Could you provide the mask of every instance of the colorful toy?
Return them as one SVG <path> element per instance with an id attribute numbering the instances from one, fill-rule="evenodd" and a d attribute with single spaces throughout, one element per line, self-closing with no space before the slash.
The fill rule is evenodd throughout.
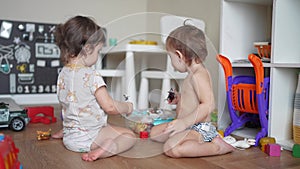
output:
<path id="1" fill-rule="evenodd" d="M 26 109 L 20 110 L 10 110 L 9 105 L 9 104 L 2 102 L 0 102 L 0 127 L 8 127 L 13 130 L 16 131 L 20 131 L 24 129 L 25 127 L 29 122 L 28 114 Z"/>
<path id="2" fill-rule="evenodd" d="M 224 131 L 222 130 L 218 130 L 218 132 L 222 139 L 223 137 L 224 139 Z"/>
<path id="3" fill-rule="evenodd" d="M 51 129 L 47 130 L 49 131 L 37 131 L 37 140 L 46 140 L 50 139 L 51 135 Z"/>
<path id="4" fill-rule="evenodd" d="M 142 131 L 150 131 L 152 127 L 153 126 L 172 121 L 175 117 L 176 116 L 176 112 L 168 110 L 159 109 L 155 108 L 148 108 L 150 109 L 138 110 L 134 110 L 129 116 L 125 116 L 126 120 L 125 122 L 127 127 L 128 127 L 136 133 L 138 134 Z"/>
<path id="5" fill-rule="evenodd" d="M 148 136 L 148 131 L 141 131 L 140 134 L 140 138 L 143 139 L 147 139 L 149 135 Z"/>
<path id="6" fill-rule="evenodd" d="M 300 158 L 300 144 L 294 144 L 292 149 L 292 153 L 293 157 Z"/>
<path id="7" fill-rule="evenodd" d="M 17 148 L 16 147 L 11 137 L 7 135 L 0 133 L 0 169 L 22 169 L 23 167 L 19 161 L 18 162 L 18 157 L 19 149 Z"/>
<path id="8" fill-rule="evenodd" d="M 234 147 L 239 149 L 242 150 L 249 148 L 253 145 L 255 145 L 255 140 L 250 138 L 245 138 L 242 140 L 238 140 L 238 141 L 233 137 L 229 135 L 230 136 L 223 137 L 223 140 L 227 143 Z"/>
<path id="9" fill-rule="evenodd" d="M 51 106 L 38 106 L 36 107 L 25 107 L 25 108 L 27 111 L 28 115 L 30 119 L 30 123 L 38 123 L 40 122 L 46 124 L 55 123 L 57 119 L 54 116 L 54 108 Z"/>
<path id="10" fill-rule="evenodd" d="M 232 65 L 229 59 L 224 56 L 220 55 L 216 56 L 218 61 L 222 66 L 225 74 L 226 89 L 227 101 L 231 121 L 231 125 L 227 127 L 223 136 L 227 136 L 237 129 L 242 127 L 245 124 L 252 121 L 260 123 L 261 129 L 256 135 L 256 142 L 255 146 L 257 146 L 261 138 L 267 136 L 268 128 L 268 111 L 269 85 L 270 81 L 269 77 L 264 77 L 264 70 L 262 62 L 255 54 L 251 54 L 247 57 L 253 66 L 255 72 L 255 76 L 243 76 L 241 75 L 233 77 Z"/>
<path id="11" fill-rule="evenodd" d="M 123 93 L 124 100 L 127 101 L 129 100 L 129 96 L 124 94 Z"/>
<path id="12" fill-rule="evenodd" d="M 174 99 L 175 97 L 175 93 L 173 89 L 172 88 L 167 92 L 169 93 L 167 99 L 167 100 L 170 104 Z"/>
<path id="13" fill-rule="evenodd" d="M 276 142 L 275 138 L 271 137 L 263 137 L 262 139 L 261 137 L 259 144 L 260 142 L 261 148 L 261 150 L 266 153 L 266 145 L 269 144 L 275 144 Z"/>
<path id="14" fill-rule="evenodd" d="M 279 157 L 281 153 L 281 146 L 278 144 L 267 144 L 266 147 L 266 153 L 270 156 L 275 156 Z"/>
<path id="15" fill-rule="evenodd" d="M 133 125 L 132 128 L 134 132 L 139 133 L 143 131 L 146 131 L 149 125 L 150 127 L 150 124 L 149 123 L 145 123 L 139 122 L 137 123 L 133 123 L 134 127 Z"/>

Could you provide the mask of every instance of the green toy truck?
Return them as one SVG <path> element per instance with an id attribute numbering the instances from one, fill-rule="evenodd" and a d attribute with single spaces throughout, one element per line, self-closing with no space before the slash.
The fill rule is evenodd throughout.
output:
<path id="1" fill-rule="evenodd" d="M 26 126 L 29 122 L 30 119 L 28 117 L 27 111 L 26 109 L 14 110 L 10 110 L 9 106 L 10 105 L 4 102 L 0 102 L 0 128 L 8 127 L 14 131 L 22 131 Z"/>

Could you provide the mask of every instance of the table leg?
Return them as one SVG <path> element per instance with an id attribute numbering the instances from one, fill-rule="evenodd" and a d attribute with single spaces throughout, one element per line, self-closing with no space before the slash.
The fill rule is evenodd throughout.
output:
<path id="1" fill-rule="evenodd" d="M 137 96 L 136 89 L 135 73 L 134 62 L 134 52 L 130 51 L 128 51 L 126 52 L 125 63 L 125 69 L 126 85 L 126 89 L 125 91 L 128 96 L 129 96 L 129 100 L 133 103 L 133 108 L 136 109 L 137 107 L 136 102 L 137 104 L 136 94 Z"/>

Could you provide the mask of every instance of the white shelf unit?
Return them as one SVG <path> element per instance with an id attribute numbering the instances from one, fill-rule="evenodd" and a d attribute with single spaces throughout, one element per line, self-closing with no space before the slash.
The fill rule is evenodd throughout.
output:
<path id="1" fill-rule="evenodd" d="M 300 24 L 299 20 L 300 16 L 300 0 L 222 0 L 221 15 L 220 44 L 220 53 L 227 57 L 232 61 L 242 59 L 247 59 L 248 54 L 257 52 L 255 47 L 253 46 L 253 42 L 264 41 L 270 41 L 272 46 L 271 53 L 271 59 L 270 63 L 264 63 L 267 73 L 270 77 L 269 126 L 268 135 L 275 138 L 277 142 L 284 148 L 290 150 L 294 144 L 292 135 L 293 107 L 294 96 L 298 79 L 298 73 L 300 70 Z M 218 124 L 219 129 L 225 129 L 231 122 L 229 116 L 226 100 L 224 76 L 224 73 L 220 65 L 219 70 L 219 92 L 218 109 L 219 113 Z M 254 73 L 248 70 L 252 69 L 250 64 L 237 63 L 233 65 L 233 75 Z M 236 130 L 235 134 L 244 137 L 255 137 L 253 133 L 248 134 L 248 129 Z"/>

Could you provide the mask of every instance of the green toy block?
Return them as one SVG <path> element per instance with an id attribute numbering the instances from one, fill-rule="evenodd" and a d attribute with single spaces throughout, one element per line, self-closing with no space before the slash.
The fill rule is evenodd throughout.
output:
<path id="1" fill-rule="evenodd" d="M 293 157 L 300 158 L 300 144 L 294 144 L 292 149 L 292 153 Z"/>

